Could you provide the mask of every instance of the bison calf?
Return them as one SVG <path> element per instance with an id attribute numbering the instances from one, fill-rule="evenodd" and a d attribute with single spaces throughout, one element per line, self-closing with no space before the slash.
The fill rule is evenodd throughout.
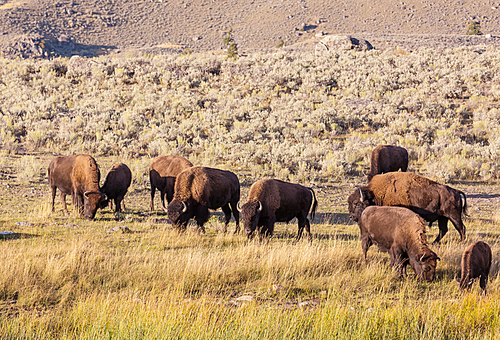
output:
<path id="1" fill-rule="evenodd" d="M 311 215 L 313 219 L 318 205 L 313 189 L 297 184 L 289 183 L 274 179 L 263 179 L 254 183 L 251 187 L 247 201 L 239 210 L 242 216 L 245 233 L 251 238 L 255 230 L 258 230 L 260 238 L 272 236 L 275 222 L 288 222 L 296 217 L 298 221 L 298 233 L 296 241 L 300 240 L 305 227 L 310 242 L 312 239 L 310 228 L 310 223 L 307 217 L 312 204 Z"/>
<path id="2" fill-rule="evenodd" d="M 154 211 L 154 198 L 156 189 L 160 190 L 160 197 L 163 210 L 166 211 L 165 200 L 165 195 L 167 199 L 167 204 L 171 202 L 173 198 L 176 176 L 187 168 L 192 167 L 192 163 L 183 157 L 170 155 L 168 156 L 159 156 L 153 159 L 150 166 L 151 200 L 151 211 Z"/>
<path id="3" fill-rule="evenodd" d="M 479 284 L 484 293 L 486 293 L 486 286 L 491 265 L 492 257 L 492 253 L 489 245 L 481 241 L 479 241 L 472 244 L 464 251 L 461 262 L 461 277 L 459 281 L 459 285 L 461 290 L 469 289 L 476 278 L 480 277 L 480 282 Z"/>
<path id="4" fill-rule="evenodd" d="M 410 264 L 418 278 L 430 281 L 434 279 L 437 262 L 439 258 L 428 246 L 425 231 L 425 222 L 421 217 L 407 208 L 397 207 L 386 207 L 370 206 L 364 210 L 358 223 L 360 229 L 363 254 L 366 262 L 368 248 L 373 244 L 377 245 L 380 251 L 389 252 L 391 261 L 391 265 L 397 269 L 400 276 L 406 275 L 406 266 Z"/>
<path id="5" fill-rule="evenodd" d="M 239 214 L 237 210 L 237 204 L 240 198 L 240 184 L 238 178 L 233 172 L 205 167 L 190 167 L 181 172 L 176 178 L 174 195 L 173 199 L 167 207 L 167 211 L 168 217 L 173 225 L 177 226 L 184 230 L 187 226 L 188 220 L 194 217 L 201 232 L 205 232 L 203 225 L 209 220 L 209 209 L 214 209 L 222 208 L 225 216 L 225 221 L 224 232 L 226 231 L 231 217 L 231 211 L 236 221 L 236 226 L 235 233 L 239 232 Z"/>
<path id="6" fill-rule="evenodd" d="M 115 212 L 117 213 L 121 212 L 121 204 L 124 197 L 131 183 L 132 178 L 132 174 L 128 166 L 122 163 L 114 165 L 110 171 L 107 176 L 105 182 L 102 187 L 102 191 L 106 194 L 108 200 L 104 203 L 104 207 L 109 200 L 114 200 L 115 204 Z"/>

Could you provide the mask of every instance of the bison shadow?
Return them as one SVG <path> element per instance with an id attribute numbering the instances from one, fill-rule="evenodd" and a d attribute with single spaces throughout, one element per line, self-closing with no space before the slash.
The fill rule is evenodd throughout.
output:
<path id="1" fill-rule="evenodd" d="M 474 198 L 491 199 L 500 197 L 500 194 L 493 194 L 480 193 L 476 194 L 470 194 L 465 196 L 468 198 Z"/>
<path id="2" fill-rule="evenodd" d="M 40 235 L 23 233 L 14 233 L 10 234 L 0 234 L 0 240 L 4 240 L 23 239 L 27 239 L 31 238 L 40 237 Z"/>
<path id="3" fill-rule="evenodd" d="M 348 213 L 317 213 L 315 217 L 311 222 L 312 223 L 329 224 L 338 224 L 351 225 L 355 223 L 350 220 Z"/>

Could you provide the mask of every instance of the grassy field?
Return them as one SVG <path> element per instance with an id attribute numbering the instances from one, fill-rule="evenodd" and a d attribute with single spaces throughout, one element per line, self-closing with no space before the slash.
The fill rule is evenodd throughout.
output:
<path id="1" fill-rule="evenodd" d="M 192 338 L 389 339 L 471 339 L 498 338 L 500 331 L 499 230 L 500 122 L 500 61 L 497 50 L 486 47 L 480 50 L 463 48 L 443 51 L 345 51 L 319 57 L 281 52 L 250 55 L 233 60 L 219 54 L 171 56 L 108 56 L 91 59 L 19 60 L 0 59 L 0 231 L 14 232 L 0 240 L 0 339 Z M 452 226 L 440 245 L 430 247 L 441 257 L 435 282 L 417 282 L 412 274 L 401 280 L 389 266 L 389 255 L 370 248 L 368 265 L 362 259 L 358 227 L 348 220 L 346 197 L 364 182 L 370 151 L 379 143 L 399 144 L 410 151 L 410 170 L 463 190 L 468 196 L 467 241 L 460 244 L 458 234 Z M 292 245 L 298 229 L 295 223 L 277 225 L 275 237 L 265 243 L 247 240 L 243 235 L 223 234 L 219 211 L 207 224 L 207 235 L 198 235 L 191 226 L 185 234 L 177 234 L 162 211 L 150 212 L 148 168 L 152 157 L 162 154 L 182 155 L 195 164 L 233 170 L 239 177 L 244 201 L 252 182 L 267 176 L 314 187 L 320 205 L 312 224 L 313 242 L 302 241 Z M 126 211 L 118 217 L 108 209 L 99 211 L 94 221 L 86 221 L 73 214 L 65 217 L 56 198 L 56 212 L 51 213 L 46 170 L 54 155 L 89 153 L 98 161 L 103 179 L 114 163 L 125 162 L 133 172 L 133 183 L 125 199 Z M 461 255 L 466 246 L 478 239 L 487 242 L 493 250 L 493 264 L 486 297 L 476 285 L 469 293 L 461 294 L 454 279 L 459 276 Z M 437 226 L 428 231 L 428 239 L 435 239 Z M 127 227 L 131 232 L 111 231 L 114 227 Z"/>
<path id="2" fill-rule="evenodd" d="M 118 220 L 110 209 L 100 210 L 93 222 L 62 214 L 60 201 L 56 197 L 56 213 L 50 213 L 49 190 L 45 172 L 52 155 L 3 155 L 0 185 L 0 229 L 17 233 L 0 241 L 0 338 L 15 339 L 176 338 L 234 338 L 373 339 L 414 338 L 471 339 L 496 338 L 500 331 L 499 229 L 496 211 L 499 205 L 492 203 L 499 194 L 495 184 L 457 183 L 453 185 L 469 194 L 471 216 L 466 220 L 468 238 L 464 245 L 460 243 L 458 233 L 450 228 L 441 245 L 431 247 L 442 259 L 438 264 L 436 281 L 429 283 L 416 281 L 411 270 L 408 278 L 401 280 L 389 266 L 389 256 L 371 247 L 368 266 L 363 261 L 357 226 L 348 220 L 346 199 L 355 187 L 363 182 L 362 178 L 351 178 L 318 186 L 316 192 L 321 206 L 312 226 L 313 242 L 302 241 L 293 246 L 297 223 L 278 224 L 275 237 L 267 243 L 249 242 L 244 236 L 217 232 L 223 225 L 219 211 L 208 223 L 206 236 L 197 234 L 193 224 L 185 234 L 178 234 L 167 220 L 165 212 L 149 212 L 149 190 L 139 171 L 146 172 L 149 158 L 127 160 L 134 172 L 134 182 L 125 200 L 126 210 Z M 477 283 L 469 293 L 461 294 L 454 279 L 460 275 L 460 259 L 465 246 L 476 240 L 486 241 L 493 249 L 493 265 L 487 295 L 483 297 Z M 117 160 L 113 157 L 97 158 L 103 177 Z M 236 172 L 245 183 L 242 188 L 244 201 L 252 179 L 243 172 Z M 113 227 L 129 227 L 131 232 L 109 232 Z M 428 233 L 428 238 L 434 238 L 438 230 L 435 226 Z"/>

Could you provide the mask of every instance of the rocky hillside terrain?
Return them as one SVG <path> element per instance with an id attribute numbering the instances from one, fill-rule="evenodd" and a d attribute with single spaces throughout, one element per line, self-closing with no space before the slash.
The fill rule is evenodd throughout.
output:
<path id="1" fill-rule="evenodd" d="M 496 35 L 500 35 L 500 3 L 493 1 L 480 1 L 466 0 L 450 1 L 408 0 L 404 1 L 326 0 L 206 0 L 131 0 L 127 1 L 107 0 L 0 0 L 0 50 L 4 56 L 34 56 L 38 53 L 68 56 L 75 54 L 90 56 L 130 50 L 151 52 L 158 51 L 180 51 L 186 48 L 194 52 L 219 50 L 224 48 L 223 37 L 230 28 L 240 52 L 275 48 L 279 43 L 288 46 L 308 46 L 325 34 L 349 34 L 369 40 L 375 48 L 382 49 L 387 47 L 411 49 L 423 46 L 434 48 L 444 48 L 460 45 L 499 44 Z M 470 20 L 478 20 L 485 36 L 472 38 L 464 36 Z"/>

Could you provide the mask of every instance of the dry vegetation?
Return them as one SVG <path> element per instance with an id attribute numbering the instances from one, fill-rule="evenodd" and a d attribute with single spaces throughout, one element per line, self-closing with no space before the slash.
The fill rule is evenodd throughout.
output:
<path id="1" fill-rule="evenodd" d="M 323 57 L 290 53 L 254 54 L 234 60 L 215 54 L 164 56 L 77 58 L 46 61 L 0 59 L 0 228 L 21 235 L 0 241 L 0 338 L 203 338 L 331 338 L 472 339 L 495 338 L 500 332 L 499 228 L 497 179 L 500 175 L 500 110 L 500 58 L 497 50 L 486 47 L 479 49 L 454 49 L 439 53 L 424 49 L 409 53 L 403 50 L 334 53 Z M 467 221 L 468 244 L 458 243 L 458 233 L 451 229 L 440 246 L 431 247 L 442 259 L 437 268 L 437 279 L 431 283 L 417 282 L 412 276 L 401 281 L 388 265 L 388 255 L 369 250 L 369 265 L 363 263 L 357 227 L 348 221 L 346 198 L 362 182 L 372 148 L 381 142 L 404 146 L 410 151 L 410 170 L 451 184 L 469 195 L 471 217 Z M 312 226 L 314 242 L 292 245 L 298 226 L 278 224 L 276 235 L 269 243 L 248 242 L 244 236 L 216 232 L 223 225 L 216 216 L 209 221 L 206 235 L 175 233 L 162 212 L 150 213 L 147 169 L 151 158 L 161 154 L 180 154 L 196 164 L 232 169 L 243 183 L 243 201 L 252 182 L 267 175 L 315 187 L 321 208 Z M 133 171 L 133 184 L 125 200 L 127 209 L 118 222 L 110 209 L 99 212 L 94 222 L 50 212 L 46 169 L 53 154 L 91 153 L 101 166 L 102 179 L 115 162 L 125 162 Z M 478 287 L 462 295 L 453 279 L 459 275 L 460 258 L 465 246 L 480 238 L 492 246 L 494 260 L 487 296 L 482 297 Z M 115 226 L 128 226 L 134 233 L 107 233 Z M 434 226 L 429 232 L 431 240 L 438 230 Z"/>

